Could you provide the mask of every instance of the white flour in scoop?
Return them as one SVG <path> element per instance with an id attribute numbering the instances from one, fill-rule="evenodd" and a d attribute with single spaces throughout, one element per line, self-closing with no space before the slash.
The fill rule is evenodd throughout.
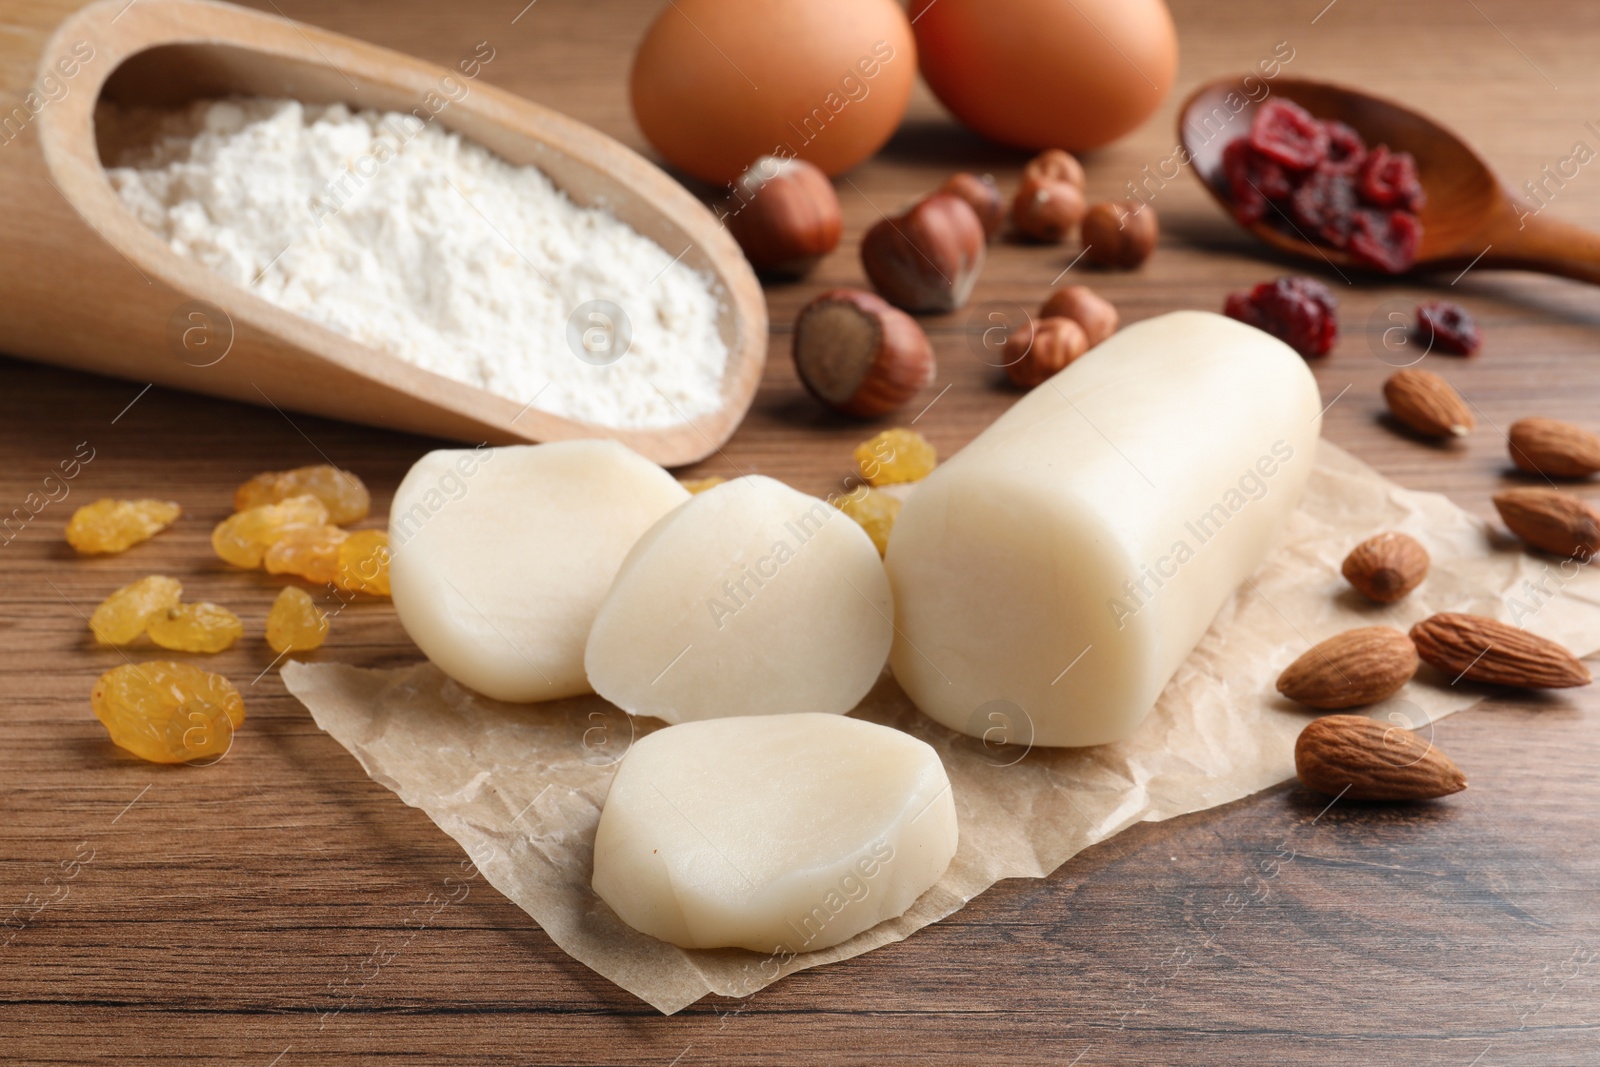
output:
<path id="1" fill-rule="evenodd" d="M 114 154 L 107 175 L 128 209 L 173 248 L 274 304 L 413 364 L 557 414 L 623 429 L 668 426 L 716 409 L 728 351 L 717 331 L 718 301 L 709 278 L 674 260 L 681 249 L 665 250 L 603 210 L 576 206 L 538 168 L 511 165 L 483 147 L 413 116 L 260 98 L 198 102 L 176 113 L 102 107 L 97 115 L 102 143 L 131 145 Z M 607 364 L 622 329 L 632 330 L 624 354 Z M 593 300 L 621 307 L 627 324 L 606 309 L 584 309 Z"/>

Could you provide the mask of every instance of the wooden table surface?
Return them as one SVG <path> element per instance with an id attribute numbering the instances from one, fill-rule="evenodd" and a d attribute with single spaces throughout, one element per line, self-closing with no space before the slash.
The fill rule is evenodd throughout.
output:
<path id="1" fill-rule="evenodd" d="M 331 459 L 369 481 L 379 518 L 405 469 L 436 442 L 0 359 L 0 511 L 21 504 L 58 462 L 93 449 L 67 500 L 52 503 L 0 550 L 0 789 L 0 1059 L 8 1063 L 452 1064 L 967 1063 L 1113 1064 L 1600 1064 L 1599 697 L 1592 689 L 1539 701 L 1497 697 L 1440 725 L 1436 739 L 1470 774 L 1470 792 L 1411 809 L 1333 805 L 1289 784 L 1211 812 L 1130 830 L 1042 879 L 1002 883 L 947 920 L 871 955 L 794 976 L 743 1001 L 711 998 L 667 1019 L 562 954 L 527 916 L 484 885 L 434 914 L 461 853 L 427 818 L 372 781 L 284 690 L 259 635 L 277 580 L 229 571 L 207 549 L 236 484 L 256 472 Z M 1091 195 L 1110 196 L 1170 155 L 1175 101 L 1200 80 L 1246 68 L 1288 41 L 1291 74 L 1340 80 L 1409 101 L 1465 134 L 1515 187 L 1598 141 L 1600 8 L 1580 0 L 1176 0 L 1184 56 L 1177 93 L 1137 135 L 1088 159 Z M 1501 427 L 1530 413 L 1597 423 L 1600 300 L 1576 283 L 1474 271 L 1392 287 L 1327 277 L 1341 299 L 1342 341 L 1315 369 L 1327 402 L 1326 434 L 1405 486 L 1441 490 L 1480 514 L 1508 475 Z M 448 64 L 485 39 L 497 50 L 483 76 L 643 148 L 625 105 L 628 57 L 660 3 L 565 0 L 262 0 L 259 6 Z M 177 575 L 190 593 L 237 609 L 251 637 L 207 663 L 244 689 L 250 716 L 228 758 L 207 769 L 147 765 L 114 748 L 88 709 L 91 684 L 120 654 L 92 648 L 82 615 L 114 587 L 150 572 Z M 749 421 L 697 474 L 763 471 L 814 493 L 836 487 L 865 428 L 822 413 L 798 387 L 787 356 L 793 312 L 822 287 L 860 283 L 854 236 L 958 168 L 992 171 L 1011 187 L 1022 158 L 963 133 L 920 88 L 903 132 L 841 186 L 848 238 L 808 281 L 771 290 L 772 359 Z M 1429 358 L 1477 407 L 1481 429 L 1459 447 L 1433 448 L 1398 435 L 1380 419 L 1386 315 L 1430 293 L 1461 299 L 1482 321 L 1488 344 L 1475 359 Z M 1157 190 L 1163 246 L 1142 272 L 1092 278 L 1131 321 L 1180 307 L 1220 308 L 1225 293 L 1285 270 L 1232 228 L 1187 174 Z M 998 246 L 969 311 L 928 321 L 941 366 L 917 426 L 948 454 L 1015 400 L 969 342 L 985 302 L 1036 304 L 1076 250 Z M 187 509 L 178 527 L 119 557 L 78 559 L 60 537 L 72 507 L 103 495 L 174 497 Z M 385 602 L 344 611 L 318 660 L 391 667 L 419 659 Z M 1565 178 L 1547 210 L 1600 227 L 1600 168 Z M 95 294 L 62 292 L 92 315 Z M 1290 856 L 1267 878 L 1261 862 Z"/>

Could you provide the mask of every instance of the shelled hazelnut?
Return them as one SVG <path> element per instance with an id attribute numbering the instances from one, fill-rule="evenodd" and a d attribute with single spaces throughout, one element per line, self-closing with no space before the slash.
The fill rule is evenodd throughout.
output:
<path id="1" fill-rule="evenodd" d="M 1086 189 L 1086 177 L 1084 169 L 1076 157 L 1061 149 L 1049 149 L 1034 157 L 1023 169 L 1023 179 L 1045 179 L 1067 182 L 1081 191 Z"/>
<path id="2" fill-rule="evenodd" d="M 1121 323 L 1119 313 L 1113 305 L 1087 286 L 1073 285 L 1055 290 L 1042 305 L 1040 315 L 1045 318 L 1063 317 L 1076 321 L 1086 334 L 1088 347 L 1095 347 L 1115 333 Z"/>
<path id="3" fill-rule="evenodd" d="M 1146 204 L 1124 201 L 1100 202 L 1090 208 L 1083 220 L 1082 239 L 1086 249 L 1085 257 L 1091 265 L 1125 270 L 1138 267 L 1149 257 L 1157 244 L 1159 228 L 1155 212 Z"/>
<path id="4" fill-rule="evenodd" d="M 998 234 L 1005 220 L 1006 210 L 1003 198 L 992 176 L 962 172 L 953 175 L 939 191 L 957 196 L 967 202 L 978 216 L 988 240 L 992 241 Z"/>
<path id="5" fill-rule="evenodd" d="M 1004 348 L 1006 374 L 1016 384 L 1026 389 L 1038 386 L 1081 356 L 1089 347 L 1087 336 L 1078 322 L 1062 317 L 1048 317 L 1031 323 L 1011 333 Z"/>
<path id="6" fill-rule="evenodd" d="M 807 390 L 828 406 L 859 417 L 874 417 L 900 407 L 935 378 L 936 366 L 930 342 L 916 321 L 875 294 L 855 289 L 835 289 L 823 293 L 803 308 L 796 319 L 793 355 L 797 373 Z"/>
<path id="7" fill-rule="evenodd" d="M 836 247 L 842 234 L 842 215 L 837 195 L 827 175 L 813 164 L 799 159 L 768 156 L 755 161 L 735 183 L 735 192 L 726 203 L 725 224 L 755 269 L 764 274 L 795 277 L 804 274 L 821 258 Z"/>
<path id="8" fill-rule="evenodd" d="M 964 199 L 949 193 L 937 192 L 921 200 L 901 217 L 882 220 L 865 233 L 860 249 L 864 270 L 879 293 L 892 304 L 909 311 L 946 312 L 960 308 L 969 296 L 986 259 L 986 242 L 981 218 Z"/>
<path id="9" fill-rule="evenodd" d="M 1020 233 L 1035 241 L 1054 243 L 1062 242 L 1085 217 L 1085 201 L 1081 190 L 1070 182 L 1046 177 L 1024 178 L 1013 201 L 1011 214 L 1013 224 Z"/>

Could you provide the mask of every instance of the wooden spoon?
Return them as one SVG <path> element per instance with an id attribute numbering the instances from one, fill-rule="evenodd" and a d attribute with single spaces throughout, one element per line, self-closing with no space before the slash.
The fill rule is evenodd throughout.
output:
<path id="1" fill-rule="evenodd" d="M 1319 118 L 1342 121 L 1357 130 L 1370 145 L 1382 144 L 1413 154 L 1428 201 L 1421 213 L 1423 235 L 1414 269 L 1466 270 L 1467 266 L 1527 269 L 1600 284 L 1600 235 L 1541 215 L 1507 189 L 1473 150 L 1455 134 L 1430 119 L 1393 102 L 1329 83 L 1283 78 L 1268 81 L 1252 76 L 1223 78 L 1201 86 L 1186 101 L 1179 114 L 1179 136 L 1196 172 L 1216 199 L 1231 210 L 1226 180 L 1222 175 L 1221 156 L 1226 143 L 1247 133 L 1256 104 L 1275 95 L 1297 103 Z M 1343 251 L 1307 241 L 1275 209 L 1247 229 L 1276 249 L 1339 267 L 1371 270 Z"/>
<path id="2" fill-rule="evenodd" d="M 585 125 L 451 70 L 281 18 L 204 0 L 38 0 L 8 6 L 0 39 L 0 99 L 24 103 L 0 121 L 0 201 L 11 206 L 0 262 L 0 350 L 27 358 L 286 409 L 470 441 L 506 442 L 586 437 L 612 437 L 666 466 L 693 462 L 711 453 L 730 436 L 750 404 L 766 358 L 767 319 L 762 290 L 735 243 L 704 205 L 645 159 Z M 721 305 L 719 331 L 730 352 L 719 411 L 662 429 L 620 430 L 563 418 L 410 365 L 274 306 L 171 250 L 127 211 L 109 184 L 97 150 L 93 115 L 97 99 L 169 106 L 229 94 L 260 95 L 410 112 L 448 98 L 435 120 L 518 164 L 536 164 L 577 203 L 602 205 L 691 268 L 709 274 Z"/>

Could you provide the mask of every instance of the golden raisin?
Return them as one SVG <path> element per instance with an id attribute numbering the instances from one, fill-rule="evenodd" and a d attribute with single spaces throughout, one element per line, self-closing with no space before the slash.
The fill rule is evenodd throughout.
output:
<path id="1" fill-rule="evenodd" d="M 345 590 L 383 596 L 390 595 L 389 572 L 389 551 L 387 534 L 381 531 L 363 530 L 351 534 L 339 547 L 338 575 L 335 580 L 338 587 Z"/>
<path id="2" fill-rule="evenodd" d="M 889 493 L 863 487 L 859 487 L 851 493 L 832 497 L 831 502 L 840 510 L 858 523 L 868 534 L 881 556 L 886 553 L 891 532 L 903 502 Z"/>
<path id="3" fill-rule="evenodd" d="M 116 745 L 144 759 L 160 763 L 175 763 L 227 753 L 234 732 L 245 720 L 244 704 L 238 690 L 223 677 L 182 663 L 167 661 L 120 665 L 101 676 L 92 691 L 91 706 Z"/>
<path id="4" fill-rule="evenodd" d="M 178 503 L 153 499 L 117 500 L 106 498 L 78 508 L 71 517 L 66 528 L 66 540 L 76 551 L 86 554 L 119 553 L 150 538 L 174 522 L 182 514 Z"/>
<path id="5" fill-rule="evenodd" d="M 273 604 L 266 621 L 266 639 L 270 647 L 280 654 L 296 651 L 313 651 L 323 644 L 329 631 L 329 623 L 326 615 L 317 609 L 312 598 L 305 590 L 292 586 L 282 589 Z"/>
<path id="6" fill-rule="evenodd" d="M 176 605 L 154 615 L 148 620 L 147 631 L 154 642 L 162 647 L 184 652 L 215 653 L 228 649 L 243 633 L 243 624 L 233 612 L 209 602 Z"/>
<path id="7" fill-rule="evenodd" d="M 360 478 L 351 472 L 326 465 L 317 465 L 279 472 L 269 472 L 258 475 L 238 488 L 235 495 L 235 510 L 240 512 L 264 505 L 279 503 L 297 496 L 310 495 L 322 502 L 329 512 L 328 522 L 339 525 L 355 522 L 367 515 L 370 507 L 370 494 Z"/>
<path id="8" fill-rule="evenodd" d="M 132 642 L 144 633 L 151 617 L 179 604 L 182 592 L 181 584 L 177 580 L 162 576 L 148 576 L 114 591 L 96 608 L 89 621 L 90 629 L 99 643 L 110 645 L 124 645 Z"/>
<path id="9" fill-rule="evenodd" d="M 335 525 L 292 527 L 264 553 L 263 562 L 266 570 L 272 574 L 290 573 L 321 584 L 335 581 L 338 573 L 338 548 L 349 535 Z"/>
<path id="10" fill-rule="evenodd" d="M 898 428 L 885 431 L 857 446 L 853 453 L 860 475 L 872 486 L 914 482 L 926 477 L 936 467 L 937 457 L 935 449 L 921 434 L 907 429 Z"/>
<path id="11" fill-rule="evenodd" d="M 719 485 L 724 483 L 725 479 L 719 476 L 711 476 L 706 478 L 694 479 L 684 479 L 680 481 L 681 485 L 692 494 L 698 494 Z"/>
<path id="12" fill-rule="evenodd" d="M 233 565 L 249 569 L 261 566 L 265 551 L 294 528 L 327 525 L 328 516 L 327 507 L 310 494 L 290 498 L 279 503 L 260 506 L 234 514 L 217 526 L 212 534 L 212 544 L 219 557 Z"/>

